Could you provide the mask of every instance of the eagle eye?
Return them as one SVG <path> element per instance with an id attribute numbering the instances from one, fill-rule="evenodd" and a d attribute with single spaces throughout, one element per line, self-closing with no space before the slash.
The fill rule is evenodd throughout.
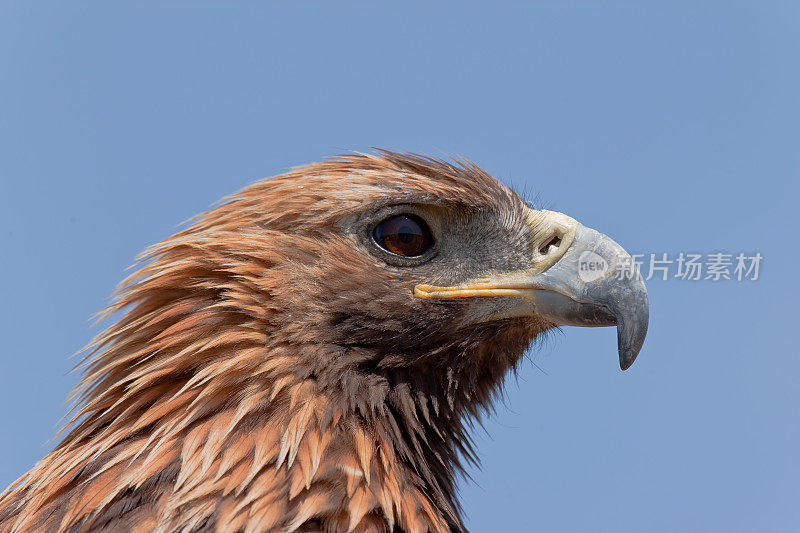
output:
<path id="1" fill-rule="evenodd" d="M 428 226 L 421 217 L 411 214 L 399 214 L 386 219 L 378 224 L 373 231 L 373 238 L 379 246 L 390 253 L 405 257 L 416 257 L 425 253 L 433 244 L 432 234 Z"/>

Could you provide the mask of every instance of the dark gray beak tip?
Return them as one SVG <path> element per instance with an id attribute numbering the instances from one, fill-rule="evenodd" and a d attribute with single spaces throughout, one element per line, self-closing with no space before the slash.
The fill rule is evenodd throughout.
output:
<path id="1" fill-rule="evenodd" d="M 640 290 L 633 290 L 634 298 L 627 298 L 626 305 L 620 307 L 628 308 L 627 312 L 616 312 L 618 323 L 618 347 L 620 366 L 621 370 L 626 370 L 632 365 L 642 348 L 648 328 L 649 318 L 649 302 L 643 281 L 639 280 Z"/>
<path id="2" fill-rule="evenodd" d="M 638 342 L 631 343 L 629 336 L 627 340 L 622 338 L 622 329 L 618 327 L 618 347 L 620 367 L 623 371 L 627 370 L 633 364 L 642 348 L 646 329 L 634 337 L 638 337 Z"/>
<path id="3" fill-rule="evenodd" d="M 620 368 L 623 371 L 627 370 L 632 365 L 636 358 L 638 354 L 634 352 L 627 350 L 620 350 L 619 355 Z"/>

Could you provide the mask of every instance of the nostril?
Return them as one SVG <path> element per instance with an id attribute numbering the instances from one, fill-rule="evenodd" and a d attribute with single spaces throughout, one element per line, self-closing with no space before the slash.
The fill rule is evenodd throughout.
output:
<path id="1" fill-rule="evenodd" d="M 539 249 L 539 252 L 544 255 L 558 248 L 561 243 L 562 239 L 557 235 L 555 235 L 541 245 Z"/>

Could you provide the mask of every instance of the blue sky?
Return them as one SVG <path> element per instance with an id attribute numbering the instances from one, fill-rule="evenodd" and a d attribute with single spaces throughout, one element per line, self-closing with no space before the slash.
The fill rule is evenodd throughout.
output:
<path id="1" fill-rule="evenodd" d="M 142 2 L 0 3 L 0 279 L 4 279 L 0 316 L 0 486 L 8 484 L 41 457 L 64 409 L 62 402 L 77 380 L 68 358 L 95 334 L 89 323 L 139 251 L 174 232 L 178 224 L 240 187 L 296 165 L 372 146 L 434 154 L 462 154 L 548 208 L 563 211 L 639 253 L 761 253 L 764 258 L 758 281 L 650 280 L 651 328 L 643 350 L 634 367 L 622 374 L 617 366 L 614 329 L 567 328 L 533 351 L 496 412 L 475 435 L 483 464 L 461 488 L 468 524 L 473 531 L 513 530 L 622 532 L 699 531 L 797 531 L 800 526 L 800 401 L 800 359 L 795 345 L 800 179 L 800 8 L 795 2 L 604 2 L 552 1 L 517 3 L 354 3 Z"/>

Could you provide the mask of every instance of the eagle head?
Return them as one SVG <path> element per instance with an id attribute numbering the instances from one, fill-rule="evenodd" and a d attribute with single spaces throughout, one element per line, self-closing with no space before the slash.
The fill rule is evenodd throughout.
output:
<path id="1" fill-rule="evenodd" d="M 616 242 L 565 215 L 534 208 L 475 165 L 383 151 L 373 155 L 342 156 L 253 184 L 196 219 L 190 226 L 148 250 L 138 271 L 124 281 L 109 312 L 121 316 L 91 344 L 77 396 L 77 417 L 59 445 L 0 499 L 0 531 L 36 528 L 269 531 L 447 531 L 463 529 L 456 484 L 464 460 L 475 460 L 467 428 L 492 401 L 504 379 L 536 337 L 558 326 L 617 326 L 620 366 L 626 370 L 641 349 L 648 323 L 648 299 L 640 274 L 622 269 L 631 258 Z"/>

